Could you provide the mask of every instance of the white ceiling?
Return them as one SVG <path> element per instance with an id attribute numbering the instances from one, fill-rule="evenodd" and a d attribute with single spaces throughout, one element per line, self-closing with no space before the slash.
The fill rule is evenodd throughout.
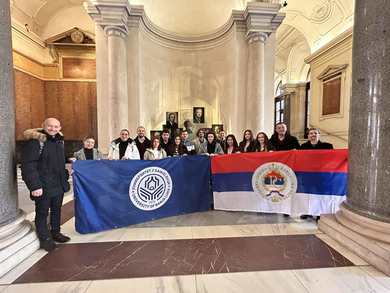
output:
<path id="1" fill-rule="evenodd" d="M 286 17 L 283 23 L 293 27 L 302 33 L 306 39 L 312 52 L 316 51 L 325 44 L 330 41 L 353 25 L 353 20 L 354 0 L 288 0 L 288 6 L 282 10 L 286 13 Z"/>
<path id="2" fill-rule="evenodd" d="M 223 25 L 229 18 L 233 9 L 244 9 L 248 0 L 130 0 L 130 4 L 144 5 L 146 13 L 155 24 L 168 31 L 189 35 L 194 35 L 204 34 L 214 30 Z M 354 0 L 288 0 L 288 6 L 282 9 L 286 14 L 284 23 L 300 31 L 306 38 L 312 52 L 320 47 L 347 29 L 352 26 Z M 94 29 L 89 17 L 83 10 L 82 4 L 84 0 L 10 0 L 13 7 L 13 16 L 23 23 L 29 23 L 33 30 L 41 37 L 50 37 L 49 33 L 55 33 L 55 29 L 45 27 L 60 22 L 62 29 L 67 23 L 68 28 L 75 27 L 74 23 L 84 24 L 83 29 L 90 31 Z M 60 12 L 70 8 L 74 9 L 69 11 L 73 13 L 78 9 L 78 13 L 74 16 Z M 63 20 L 53 19 L 63 16 Z M 280 0 L 263 0 L 274 2 Z"/>
<path id="3" fill-rule="evenodd" d="M 167 31 L 174 32 L 183 35 L 197 35 L 206 34 L 217 29 L 228 21 L 231 15 L 233 9 L 239 10 L 244 8 L 242 0 L 131 0 L 131 4 L 139 5 L 143 5 L 146 13 L 153 23 Z"/>

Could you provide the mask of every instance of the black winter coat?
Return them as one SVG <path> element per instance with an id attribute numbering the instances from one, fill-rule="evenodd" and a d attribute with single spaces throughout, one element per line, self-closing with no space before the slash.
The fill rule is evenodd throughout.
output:
<path id="1" fill-rule="evenodd" d="M 256 141 L 252 140 L 247 148 L 246 152 L 245 149 L 246 141 L 241 141 L 239 144 L 239 150 L 241 153 L 250 152 L 255 152 L 256 149 L 255 142 Z"/>
<path id="2" fill-rule="evenodd" d="M 151 147 L 151 142 L 146 136 L 143 143 L 140 143 L 138 136 L 134 139 L 134 140 L 138 149 L 140 155 L 140 159 L 143 160 L 144 160 L 144 155 L 146 151 L 146 149 Z"/>
<path id="3" fill-rule="evenodd" d="M 58 134 L 54 137 L 52 137 L 47 134 L 41 129 L 32 129 L 24 132 L 24 136 L 28 140 L 24 147 L 22 154 L 22 179 L 26 184 L 30 192 L 42 188 L 43 190 L 43 196 L 58 196 L 71 189 L 68 182 L 69 174 L 65 167 L 64 141 L 62 135 Z"/>
<path id="4" fill-rule="evenodd" d="M 318 141 L 319 142 L 315 145 L 312 145 L 310 141 L 307 141 L 301 145 L 300 149 L 304 150 L 308 150 L 325 149 L 333 149 L 333 145 L 329 143 Z"/>
<path id="5" fill-rule="evenodd" d="M 181 156 L 188 153 L 187 147 L 185 146 L 181 143 L 176 150 L 176 145 L 173 143 L 168 146 L 167 153 L 168 156 Z"/>
<path id="6" fill-rule="evenodd" d="M 274 151 L 284 151 L 288 150 L 299 149 L 300 147 L 300 145 L 297 138 L 295 136 L 289 135 L 287 134 L 282 142 L 278 138 L 278 134 L 274 134 L 270 137 L 272 138 L 269 140 L 270 143 L 273 147 Z"/>

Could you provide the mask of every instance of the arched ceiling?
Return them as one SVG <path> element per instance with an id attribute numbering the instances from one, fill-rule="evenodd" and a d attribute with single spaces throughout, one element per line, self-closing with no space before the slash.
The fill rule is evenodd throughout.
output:
<path id="1" fill-rule="evenodd" d="M 29 1 L 23 0 L 11 0 L 11 8 L 12 6 L 21 10 L 28 16 L 34 19 L 39 25 L 44 25 L 49 22 L 50 18 L 51 18 L 60 10 L 67 7 L 72 6 L 82 6 L 83 0 L 27 0 Z"/>
<path id="2" fill-rule="evenodd" d="M 275 82 L 282 81 L 283 84 L 288 83 L 294 83 L 306 81 L 307 73 L 309 66 L 304 61 L 305 58 L 310 55 L 310 47 L 304 35 L 295 28 L 285 24 L 282 24 L 278 30 L 276 36 L 277 44 L 276 49 L 275 72 Z"/>
<path id="3" fill-rule="evenodd" d="M 43 40 L 77 26 L 86 31 L 94 32 L 94 24 L 84 9 L 83 4 L 84 0 L 11 0 L 11 8 L 13 20 L 17 21 L 23 25 L 28 25 L 29 30 L 36 34 Z"/>
<path id="4" fill-rule="evenodd" d="M 181 35 L 197 35 L 206 34 L 217 29 L 226 23 L 232 14 L 232 10 L 239 10 L 244 8 L 242 0 L 156 0 L 130 0 L 131 4 L 138 5 L 143 5 L 146 13 L 153 23 L 167 31 L 175 32 Z"/>
<path id="5" fill-rule="evenodd" d="M 196 35 L 208 33 L 223 25 L 229 18 L 233 9 L 245 9 L 248 0 L 137 0 L 129 0 L 130 4 L 144 5 L 148 17 L 157 25 L 163 29 L 185 35 Z M 287 0 L 288 5 L 281 10 L 287 14 L 283 23 L 300 31 L 307 41 L 312 53 L 341 33 L 353 25 L 353 14 L 354 0 Z M 12 16 L 22 24 L 28 24 L 31 30 L 44 40 L 67 29 L 77 26 L 88 31 L 94 31 L 94 24 L 84 10 L 82 4 L 84 0 L 11 0 Z M 264 0 L 260 2 L 270 2 L 274 3 L 283 2 L 283 0 Z"/>
<path id="6" fill-rule="evenodd" d="M 197 35 L 206 34 L 217 29 L 228 21 L 233 9 L 244 9 L 244 0 L 238 0 L 196 0 L 128 0 L 133 5 L 143 5 L 148 16 L 156 25 L 167 31 L 171 31 L 183 35 Z M 79 23 L 84 21 L 85 25 L 81 28 L 88 31 L 93 30 L 93 26 L 88 15 L 85 12 L 83 18 L 81 14 L 84 10 L 83 5 L 84 0 L 11 0 L 11 8 L 13 8 L 13 16 L 23 24 L 27 23 L 32 30 L 44 39 L 52 36 L 46 34 L 55 30 L 46 27 L 50 25 L 58 23 L 63 24 L 68 21 L 68 29 L 77 26 L 71 23 L 74 22 Z M 75 16 L 67 15 L 61 11 L 73 8 L 73 12 L 78 9 L 80 10 Z"/>
<path id="7" fill-rule="evenodd" d="M 309 45 L 312 53 L 317 50 L 343 32 L 353 26 L 354 4 L 354 0 L 288 0 L 288 5 L 281 10 L 286 13 L 286 17 L 282 23 L 295 28 L 304 35 Z"/>

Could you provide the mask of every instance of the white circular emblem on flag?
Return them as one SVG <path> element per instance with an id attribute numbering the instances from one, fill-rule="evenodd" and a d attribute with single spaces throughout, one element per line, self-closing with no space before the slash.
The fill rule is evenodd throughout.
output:
<path id="1" fill-rule="evenodd" d="M 252 185 L 254 192 L 258 194 L 264 198 L 273 202 L 279 202 L 288 198 L 292 196 L 296 193 L 297 189 L 297 179 L 295 174 L 293 170 L 288 166 L 284 164 L 280 163 L 273 162 L 264 164 L 257 168 L 252 177 Z"/>
<path id="2" fill-rule="evenodd" d="M 129 189 L 129 195 L 132 202 L 136 207 L 142 210 L 149 211 L 154 210 L 159 208 L 165 204 L 169 198 L 172 192 L 172 180 L 168 172 L 162 168 L 156 167 L 148 167 L 137 173 L 133 178 L 130 184 Z"/>

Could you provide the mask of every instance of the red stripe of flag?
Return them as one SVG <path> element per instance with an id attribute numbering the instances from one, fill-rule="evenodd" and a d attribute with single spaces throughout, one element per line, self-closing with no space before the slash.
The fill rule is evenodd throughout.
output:
<path id="1" fill-rule="evenodd" d="M 287 165 L 295 171 L 298 172 L 338 172 L 347 173 L 347 169 L 348 149 L 340 149 L 338 150 L 301 150 L 274 152 L 248 153 L 227 155 L 212 157 L 211 165 L 213 174 L 220 173 L 236 173 L 253 172 L 262 164 L 273 162 L 279 162 Z"/>

